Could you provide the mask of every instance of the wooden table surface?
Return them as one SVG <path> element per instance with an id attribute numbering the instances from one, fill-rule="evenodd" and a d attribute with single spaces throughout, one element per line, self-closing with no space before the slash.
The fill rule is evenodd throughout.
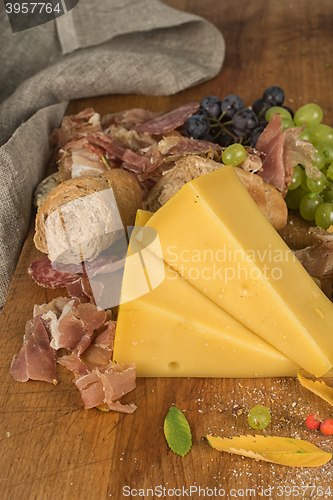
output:
<path id="1" fill-rule="evenodd" d="M 326 417 L 333 417 L 333 410 L 328 404 L 301 387 L 296 379 L 138 379 L 136 391 L 123 398 L 124 402 L 134 402 L 139 409 L 132 415 L 84 410 L 78 391 L 72 382 L 72 374 L 62 367 L 58 369 L 59 384 L 55 387 L 41 382 L 16 383 L 9 375 L 11 359 L 21 346 L 25 323 L 32 315 L 33 305 L 46 302 L 63 292 L 44 289 L 34 284 L 26 272 L 31 260 L 39 254 L 33 247 L 31 225 L 0 321 L 0 441 L 0 499 L 5 500 L 81 500 L 135 498 L 200 498 L 204 497 L 221 498 L 333 498 L 332 463 L 313 469 L 294 469 L 213 451 L 203 437 L 208 433 L 229 437 L 242 434 L 253 434 L 247 423 L 248 409 L 259 403 L 271 409 L 272 421 L 268 428 L 260 434 L 305 438 L 327 451 L 333 451 L 333 439 L 305 429 L 304 420 L 309 413 L 317 412 Z M 232 92 L 241 95 L 248 106 L 270 85 L 280 85 L 286 93 L 286 104 L 295 109 L 308 102 L 317 102 L 324 111 L 324 122 L 332 125 L 333 89 L 333 1 L 324 0 L 166 0 L 169 5 L 203 16 L 217 26 L 225 36 L 227 51 L 222 71 L 214 79 L 170 97 L 157 97 L 130 95 L 117 95 L 78 100 L 70 104 L 68 112 L 73 113 L 92 105 L 102 114 L 138 106 L 166 112 L 188 101 L 199 100 L 213 93 L 221 98 Z M 168 448 L 163 435 L 163 421 L 172 403 L 184 412 L 192 429 L 193 445 L 191 452 L 183 458 L 172 453 Z"/>

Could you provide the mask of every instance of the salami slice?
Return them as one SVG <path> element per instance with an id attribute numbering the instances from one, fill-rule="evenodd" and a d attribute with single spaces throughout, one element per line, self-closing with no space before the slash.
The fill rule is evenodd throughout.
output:
<path id="1" fill-rule="evenodd" d="M 63 272 L 58 270 L 53 267 L 52 263 L 46 255 L 44 255 L 36 259 L 32 262 L 28 270 L 29 275 L 32 277 L 37 284 L 47 288 L 63 288 L 67 285 L 73 283 L 81 277 L 77 273 Z"/>
<path id="2" fill-rule="evenodd" d="M 197 111 L 201 104 L 194 102 L 184 105 L 170 112 L 156 118 L 147 121 L 137 125 L 133 128 L 138 132 L 146 132 L 150 134 L 161 134 L 166 133 L 175 129 L 181 125 L 191 116 Z"/>

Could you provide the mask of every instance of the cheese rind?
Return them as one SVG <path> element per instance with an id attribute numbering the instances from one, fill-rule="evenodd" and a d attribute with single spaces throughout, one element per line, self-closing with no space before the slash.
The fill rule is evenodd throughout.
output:
<path id="1" fill-rule="evenodd" d="M 139 260 L 127 258 L 122 290 L 122 302 L 119 308 L 114 349 L 114 360 L 118 363 L 135 362 L 138 376 L 163 377 L 261 377 L 296 376 L 299 367 L 240 323 L 191 285 L 169 266 L 163 263 L 165 270 L 165 277 L 162 283 L 148 293 L 128 302 L 128 297 L 137 289 L 134 267 Z M 152 268 L 159 268 L 161 261 L 146 249 L 144 261 Z M 134 247 L 138 251 L 138 242 Z"/>
<path id="2" fill-rule="evenodd" d="M 188 183 L 150 218 L 145 227 L 156 229 L 162 248 L 164 260 L 176 270 L 196 288 L 239 321 L 315 376 L 321 376 L 330 369 L 333 363 L 333 305 L 317 286 L 255 204 L 238 178 L 232 167 L 223 168 L 200 177 Z"/>

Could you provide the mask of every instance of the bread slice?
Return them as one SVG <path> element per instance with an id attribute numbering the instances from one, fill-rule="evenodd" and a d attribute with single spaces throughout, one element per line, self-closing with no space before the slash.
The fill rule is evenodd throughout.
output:
<path id="1" fill-rule="evenodd" d="M 144 209 L 155 212 L 163 205 L 187 183 L 198 177 L 223 167 L 224 165 L 211 159 L 196 155 L 187 155 L 177 161 L 174 167 L 165 173 L 162 177 L 152 189 L 143 205 Z M 281 194 L 272 186 L 266 183 L 256 174 L 235 166 L 235 171 L 253 199 L 275 229 L 279 230 L 283 228 L 287 221 L 288 212 L 286 204 Z"/>
<path id="2" fill-rule="evenodd" d="M 84 176 L 67 180 L 55 188 L 47 197 L 39 209 L 36 217 L 34 243 L 38 250 L 49 255 L 50 260 L 67 264 L 77 264 L 84 260 L 92 260 L 101 252 L 107 248 L 124 234 L 124 228 L 134 225 L 137 208 L 141 208 L 142 196 L 140 185 L 132 174 L 122 169 L 113 169 L 97 176 Z"/>

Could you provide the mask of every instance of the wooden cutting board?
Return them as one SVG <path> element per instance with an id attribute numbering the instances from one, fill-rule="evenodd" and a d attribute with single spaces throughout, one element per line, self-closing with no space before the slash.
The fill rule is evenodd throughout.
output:
<path id="1" fill-rule="evenodd" d="M 79 393 L 72 381 L 72 374 L 59 365 L 57 386 L 38 382 L 16 383 L 8 373 L 12 358 L 20 349 L 26 321 L 31 318 L 34 304 L 44 303 L 63 293 L 38 287 L 26 273 L 32 259 L 39 255 L 32 242 L 33 226 L 32 222 L 15 273 L 7 300 L 0 319 L 0 464 L 0 498 L 4 500 L 78 500 L 136 498 L 256 498 L 333 498 L 332 463 L 313 469 L 296 469 L 261 462 L 213 450 L 204 438 L 208 434 L 229 437 L 255 433 L 247 424 L 248 410 L 258 404 L 265 405 L 271 411 L 272 421 L 266 430 L 257 433 L 305 439 L 328 451 L 333 452 L 333 439 L 306 429 L 304 421 L 307 414 L 315 412 L 325 417 L 333 417 L 333 410 L 329 405 L 305 389 L 294 379 L 138 379 L 136 390 L 122 399 L 123 403 L 134 402 L 138 408 L 134 414 L 102 413 L 95 409 L 84 410 Z M 332 124 L 333 95 L 331 91 L 333 65 L 332 52 L 333 5 L 329 0 L 292 0 L 288 2 L 273 0 L 180 1 L 168 0 L 167 4 L 201 15 L 217 25 L 225 36 L 227 47 L 226 59 L 221 73 L 215 79 L 170 97 L 123 95 L 99 97 L 71 102 L 67 113 L 72 114 L 92 105 L 101 114 L 133 107 L 143 107 L 155 110 L 168 111 L 182 104 L 213 94 L 222 98 L 231 92 L 241 95 L 248 106 L 270 85 L 280 85 L 286 92 L 286 104 L 295 109 L 306 102 L 317 102 L 324 109 L 325 123 Z M 175 405 L 185 413 L 194 436 L 192 450 L 183 459 L 169 450 L 163 434 L 163 421 L 171 405 Z"/>

